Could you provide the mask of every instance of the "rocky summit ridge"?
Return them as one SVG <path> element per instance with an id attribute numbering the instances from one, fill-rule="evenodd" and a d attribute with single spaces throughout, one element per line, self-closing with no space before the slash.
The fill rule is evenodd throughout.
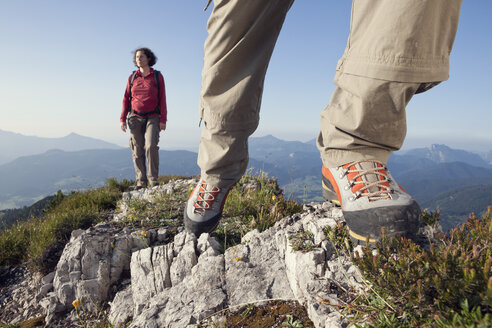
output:
<path id="1" fill-rule="evenodd" d="M 254 230 L 243 236 L 242 243 L 222 251 L 217 240 L 207 233 L 197 238 L 180 227 L 176 229 L 156 228 L 143 231 L 133 227 L 116 224 L 129 214 L 128 206 L 129 200 L 142 199 L 150 202 L 159 194 L 172 193 L 184 186 L 193 186 L 197 180 L 174 180 L 158 187 L 124 193 L 112 220 L 94 226 L 86 230 L 74 230 L 54 271 L 45 276 L 33 275 L 21 267 L 4 270 L 1 284 L 0 311 L 1 321 L 14 324 L 37 316 L 44 316 L 48 327 L 74 327 L 79 320 L 72 302 L 82 301 L 84 311 L 95 313 L 104 305 L 109 306 L 109 318 L 115 328 L 131 321 L 129 328 L 195 327 L 199 324 L 220 327 L 225 325 L 221 310 L 252 303 L 257 304 L 271 300 L 295 300 L 304 305 L 315 327 L 346 327 L 349 322 L 335 309 L 341 298 L 340 290 L 361 291 L 365 286 L 356 267 L 349 258 L 338 254 L 330 241 L 326 239 L 323 229 L 328 225 L 333 228 L 343 221 L 341 210 L 328 203 L 313 203 L 304 205 L 303 212 L 284 218 L 265 231 Z M 291 243 L 291 237 L 303 232 L 311 232 L 315 244 L 309 251 L 295 250 Z"/>

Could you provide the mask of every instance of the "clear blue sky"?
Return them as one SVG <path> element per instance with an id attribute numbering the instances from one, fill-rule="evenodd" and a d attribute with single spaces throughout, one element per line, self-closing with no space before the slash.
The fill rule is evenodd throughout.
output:
<path id="1" fill-rule="evenodd" d="M 163 72 L 166 82 L 168 101 L 168 130 L 161 134 L 161 149 L 197 149 L 200 136 L 198 106 L 204 40 L 206 36 L 206 22 L 212 9 L 203 10 L 207 0 L 160 0 L 138 1 L 114 0 L 42 0 L 0 0 L 0 61 L 3 65 L 0 87 L 0 129 L 24 134 L 45 137 L 61 137 L 73 132 L 126 146 L 129 138 L 118 127 L 124 89 L 128 76 L 133 69 L 132 50 L 142 46 L 150 47 L 159 58 L 155 68 Z M 319 127 L 319 114 L 328 103 L 334 87 L 332 81 L 337 60 L 343 52 L 348 34 L 351 1 L 297 0 L 289 13 L 270 64 L 264 92 L 260 125 L 254 136 L 272 134 L 283 139 L 307 141 L 316 137 Z M 464 0 L 459 29 L 451 59 L 451 79 L 427 93 L 415 96 L 407 109 L 408 135 L 404 148 L 441 143 L 457 148 L 473 150 L 492 150 L 491 65 L 492 0 Z"/>

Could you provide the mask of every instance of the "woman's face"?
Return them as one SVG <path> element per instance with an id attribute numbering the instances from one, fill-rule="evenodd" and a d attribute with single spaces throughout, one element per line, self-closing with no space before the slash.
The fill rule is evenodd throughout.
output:
<path id="1" fill-rule="evenodd" d="M 148 60 L 147 56 L 146 56 L 144 51 L 137 51 L 137 52 L 135 55 L 135 60 L 138 68 L 139 67 L 144 67 L 148 66 Z"/>

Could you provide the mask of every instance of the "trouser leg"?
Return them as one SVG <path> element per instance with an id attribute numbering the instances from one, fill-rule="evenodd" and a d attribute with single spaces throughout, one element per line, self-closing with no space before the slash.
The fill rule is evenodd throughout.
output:
<path id="1" fill-rule="evenodd" d="M 321 114 L 321 129 L 317 141 L 325 167 L 335 167 L 352 161 L 373 159 L 386 162 L 391 152 L 397 150 L 402 146 L 406 132 L 406 118 L 405 107 L 420 85 L 419 83 L 412 83 L 394 82 L 346 74 L 336 77 L 335 83 L 337 86 L 328 105 Z"/>
<path id="2" fill-rule="evenodd" d="M 130 147 L 132 151 L 132 157 L 136 175 L 137 185 L 140 186 L 146 186 L 147 184 L 146 170 L 145 159 L 145 132 L 146 124 L 145 119 L 139 118 L 135 116 L 131 116 L 128 121 L 128 125 L 130 130 Z"/>
<path id="3" fill-rule="evenodd" d="M 248 137 L 257 129 L 265 73 L 279 33 L 286 15 L 294 0 L 216 0 L 207 27 L 209 35 L 205 43 L 204 52 L 204 65 L 202 73 L 202 88 L 200 100 L 200 116 L 204 122 L 198 157 L 198 161 L 203 177 L 210 183 L 216 185 L 229 185 L 239 180 L 245 171 L 249 160 L 247 143 Z"/>
<path id="4" fill-rule="evenodd" d="M 432 82 L 438 82 L 448 79 L 449 63 L 449 56 L 456 33 L 461 0 L 428 0 L 416 2 L 412 0 L 379 0 L 371 1 L 353 0 L 351 30 L 345 53 L 338 64 L 335 80 L 336 87 L 329 104 L 321 114 L 321 129 L 317 142 L 325 167 L 335 167 L 354 160 L 375 159 L 385 162 L 391 153 L 401 147 L 406 133 L 406 122 L 405 107 L 413 95 Z"/>
<path id="5" fill-rule="evenodd" d="M 155 116 L 153 117 L 149 117 L 147 120 L 145 132 L 145 151 L 147 159 L 148 177 L 147 176 L 150 185 L 156 184 L 158 180 L 159 170 L 159 146 L 158 148 L 160 127 L 159 128 L 160 116 Z"/>

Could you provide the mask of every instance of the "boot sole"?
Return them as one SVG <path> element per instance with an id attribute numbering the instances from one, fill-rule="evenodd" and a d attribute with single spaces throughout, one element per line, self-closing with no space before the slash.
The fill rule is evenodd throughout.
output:
<path id="1" fill-rule="evenodd" d="M 203 233 L 210 233 L 214 231 L 217 227 L 222 216 L 222 213 L 219 213 L 219 214 L 204 222 L 196 222 L 188 218 L 188 217 L 185 211 L 184 216 L 184 222 L 185 230 L 194 234 L 197 238 Z"/>
<path id="2" fill-rule="evenodd" d="M 349 231 L 350 237 L 366 244 L 366 236 L 369 235 L 372 243 L 381 239 L 382 235 L 381 229 L 384 227 L 386 237 L 392 237 L 398 235 L 403 236 L 407 238 L 414 239 L 420 226 L 420 221 L 421 211 L 419 206 L 415 200 L 411 204 L 404 206 L 397 206 L 376 208 L 351 212 L 343 212 Z"/>
<path id="3" fill-rule="evenodd" d="M 324 200 L 329 202 L 339 207 L 341 206 L 341 204 L 336 193 L 330 188 L 331 184 L 328 179 L 326 179 L 323 175 L 322 182 L 322 195 Z"/>

